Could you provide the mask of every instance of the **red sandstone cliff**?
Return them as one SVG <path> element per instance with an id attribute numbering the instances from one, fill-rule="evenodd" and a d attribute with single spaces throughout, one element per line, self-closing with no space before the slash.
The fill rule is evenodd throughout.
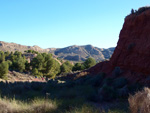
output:
<path id="1" fill-rule="evenodd" d="M 141 72 L 146 74 L 150 73 L 150 10 L 147 10 L 139 14 L 132 14 L 128 16 L 125 18 L 125 22 L 121 31 L 120 34 L 118 43 L 113 55 L 110 61 L 110 64 L 113 66 L 118 66 L 125 69 L 129 69 L 134 71 L 137 72 Z"/>
<path id="2" fill-rule="evenodd" d="M 124 76 L 130 79 L 131 80 L 137 81 L 141 81 L 144 80 L 147 75 L 150 75 L 150 8 L 145 9 L 141 8 L 141 9 L 136 12 L 136 13 L 128 15 L 125 19 L 125 22 L 119 36 L 119 40 L 117 44 L 117 46 L 110 60 L 110 61 L 103 62 L 98 64 L 95 66 L 89 69 L 88 72 L 94 75 L 100 72 L 105 72 L 108 76 L 112 76 L 114 71 L 115 67 L 120 67 L 121 70 L 123 70 L 121 74 L 121 76 Z"/>

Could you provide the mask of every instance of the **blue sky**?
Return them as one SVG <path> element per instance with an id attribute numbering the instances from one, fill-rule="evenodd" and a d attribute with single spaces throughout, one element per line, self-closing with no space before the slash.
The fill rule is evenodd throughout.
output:
<path id="1" fill-rule="evenodd" d="M 149 6 L 150 2 L 147 0 L 88 0 L 0 0 L 0 41 L 12 42 L 24 45 L 32 46 L 37 45 L 43 48 L 53 48 L 51 47 L 58 48 L 65 47 L 73 45 L 83 45 L 90 44 L 98 47 L 103 48 L 116 47 L 119 36 L 120 31 L 124 22 L 124 18 L 130 13 L 132 8 L 137 9 L 143 6 Z"/>

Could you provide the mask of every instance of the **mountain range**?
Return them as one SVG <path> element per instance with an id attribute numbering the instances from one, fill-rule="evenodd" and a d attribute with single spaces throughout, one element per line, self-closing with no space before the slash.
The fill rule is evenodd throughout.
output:
<path id="1" fill-rule="evenodd" d="M 76 62 L 81 61 L 85 61 L 87 58 L 92 57 L 98 62 L 99 61 L 103 61 L 110 58 L 111 57 L 113 53 L 115 48 L 114 47 L 106 49 L 102 48 L 95 47 L 91 45 L 78 46 L 76 45 L 71 46 L 63 48 L 51 48 L 43 49 L 38 46 L 27 46 L 14 43 L 9 43 L 1 41 L 0 42 L 0 51 L 13 51 L 11 52 L 17 51 L 24 52 L 26 50 L 34 50 L 40 52 L 52 53 L 55 57 L 66 60 L 74 61 Z"/>

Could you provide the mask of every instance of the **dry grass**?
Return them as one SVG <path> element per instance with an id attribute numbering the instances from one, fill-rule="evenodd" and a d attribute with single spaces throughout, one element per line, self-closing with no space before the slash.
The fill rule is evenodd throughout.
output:
<path id="1" fill-rule="evenodd" d="M 144 90 L 142 91 L 137 92 L 135 95 L 130 95 L 128 99 L 129 103 L 129 105 L 131 113 L 150 113 L 150 89 L 148 88 L 144 88 Z"/>
<path id="2" fill-rule="evenodd" d="M 53 113 L 57 108 L 55 103 L 50 100 L 38 99 L 36 99 L 29 103 L 15 100 L 16 99 L 10 99 L 12 100 L 6 99 L 0 99 L 0 113 L 48 113 L 46 112 L 51 113 Z"/>
<path id="3" fill-rule="evenodd" d="M 100 110 L 96 109 L 89 105 L 84 105 L 80 108 L 76 108 L 71 111 L 65 112 L 68 113 L 100 113 Z"/>
<path id="4" fill-rule="evenodd" d="M 49 99 L 35 99 L 29 102 L 18 101 L 14 99 L 4 99 L 0 98 L 0 113 L 127 113 L 122 110 L 119 110 L 116 106 L 116 109 L 112 109 L 108 110 L 108 112 L 104 110 L 99 109 L 99 107 L 94 106 L 90 104 L 84 104 L 80 106 L 75 106 L 77 105 L 72 106 L 72 105 L 74 102 L 75 101 L 68 102 L 70 103 L 65 103 L 63 100 L 62 102 L 55 100 L 57 101 L 53 101 Z"/>

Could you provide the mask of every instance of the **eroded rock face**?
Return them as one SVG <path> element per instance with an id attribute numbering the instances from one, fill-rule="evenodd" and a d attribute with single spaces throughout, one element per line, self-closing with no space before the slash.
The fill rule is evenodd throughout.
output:
<path id="1" fill-rule="evenodd" d="M 145 74 L 150 74 L 150 10 L 147 10 L 139 14 L 132 14 L 128 16 L 125 18 L 125 22 L 122 29 L 120 33 L 119 40 L 116 48 L 112 56 L 110 61 L 110 65 L 111 65 L 114 67 L 118 66 L 125 69 L 129 69 L 134 71 L 137 72 L 141 72 Z"/>

